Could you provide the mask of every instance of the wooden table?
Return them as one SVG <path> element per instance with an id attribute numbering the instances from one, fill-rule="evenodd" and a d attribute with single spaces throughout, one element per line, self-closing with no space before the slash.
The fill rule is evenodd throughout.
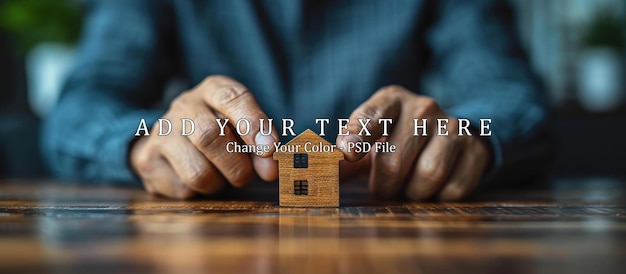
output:
<path id="1" fill-rule="evenodd" d="M 174 201 L 148 195 L 138 189 L 48 182 L 9 181 L 0 181 L 0 273 L 33 272 L 76 273 L 137 273 L 152 272 L 175 273 L 242 273 L 251 272 L 274 273 L 325 273 L 332 272 L 377 273 L 407 272 L 474 273 L 626 273 L 626 183 L 592 180 L 562 180 L 544 186 L 521 189 L 482 192 L 470 201 L 463 203 L 396 203 L 373 200 L 360 183 L 342 185 L 342 207 L 337 209 L 293 209 L 277 207 L 276 185 L 258 183 L 249 188 L 224 195 L 220 198 L 212 197 L 190 201 Z"/>

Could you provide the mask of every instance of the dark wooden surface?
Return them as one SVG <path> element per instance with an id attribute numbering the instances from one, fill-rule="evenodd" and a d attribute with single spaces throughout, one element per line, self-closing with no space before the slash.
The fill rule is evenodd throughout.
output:
<path id="1" fill-rule="evenodd" d="M 512 190 L 484 191 L 465 203 L 410 203 L 375 201 L 359 183 L 341 185 L 341 207 L 337 209 L 302 209 L 277 207 L 277 185 L 259 184 L 221 196 L 189 201 L 176 201 L 150 196 L 137 189 L 24 181 L 0 181 L 0 273 L 32 272 L 37 273 L 141 273 L 150 272 L 173 273 L 243 273 L 250 272 L 273 273 L 330 273 L 343 272 L 366 273 L 422 272 L 456 273 L 626 273 L 626 183 L 601 180 L 565 180 L 545 185 Z"/>

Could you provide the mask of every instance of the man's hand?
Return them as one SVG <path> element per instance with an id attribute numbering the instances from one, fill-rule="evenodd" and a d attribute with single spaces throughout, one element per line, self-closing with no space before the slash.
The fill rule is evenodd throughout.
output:
<path id="1" fill-rule="evenodd" d="M 196 124 L 195 132 L 189 136 L 183 136 L 175 132 L 181 132 L 180 123 L 172 123 L 172 134 L 165 136 L 152 135 L 141 138 L 130 148 L 130 162 L 133 168 L 141 178 L 145 187 L 148 192 L 176 198 L 190 198 L 197 193 L 210 194 L 218 192 L 228 183 L 236 187 L 243 186 L 255 178 L 255 174 L 267 181 L 274 181 L 278 176 L 277 164 L 271 157 L 273 150 L 261 156 L 249 155 L 238 153 L 228 153 L 225 149 L 227 142 L 236 142 L 240 140 L 247 144 L 258 144 L 269 145 L 274 148 L 273 142 L 278 139 L 276 130 L 272 128 L 272 136 L 259 135 L 259 119 L 269 119 L 246 87 L 230 78 L 221 76 L 210 76 L 192 90 L 183 93 L 174 99 L 164 117 L 173 121 L 178 121 L 182 118 L 191 118 Z M 232 124 L 225 128 L 225 136 L 219 137 L 220 129 L 215 119 L 223 117 L 229 118 L 231 124 L 242 118 L 250 120 L 250 133 L 244 136 L 238 136 Z"/>
<path id="2" fill-rule="evenodd" d="M 381 138 L 383 133 L 383 125 L 377 123 L 378 119 L 387 118 L 393 119 L 393 124 L 389 133 L 388 142 L 397 146 L 397 151 L 393 153 L 371 153 L 371 163 L 369 185 L 371 191 L 383 197 L 395 197 L 402 194 L 413 200 L 424 200 L 433 197 L 446 201 L 462 199 L 473 190 L 490 164 L 492 156 L 487 143 L 475 136 L 458 136 L 458 120 L 443 113 L 433 99 L 414 94 L 399 86 L 390 86 L 381 89 L 352 113 L 348 126 L 349 136 L 337 136 L 337 146 L 347 148 L 347 142 L 357 142 L 361 141 L 372 143 Z M 427 136 L 414 136 L 413 119 L 427 118 Z M 448 136 L 437 136 L 437 118 L 448 118 Z M 368 125 L 371 136 L 356 136 L 361 129 L 359 118 L 373 120 Z M 366 154 L 344 151 L 346 160 L 352 162 L 361 160 Z"/>

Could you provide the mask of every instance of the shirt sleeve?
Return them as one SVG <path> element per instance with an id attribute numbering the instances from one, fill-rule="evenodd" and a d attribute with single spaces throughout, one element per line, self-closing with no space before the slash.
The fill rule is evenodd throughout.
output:
<path id="1" fill-rule="evenodd" d="M 57 106 L 54 111 L 45 121 L 42 141 L 45 159 L 54 173 L 64 179 L 75 179 L 93 181 L 115 181 L 133 183 L 139 183 L 128 166 L 128 149 L 142 117 L 150 126 L 164 111 L 150 108 L 161 98 L 164 82 L 172 72 L 168 45 L 169 25 L 167 21 L 168 16 L 157 1 L 100 0 L 88 2 L 83 32 L 75 63 L 69 74 Z"/>
<path id="2" fill-rule="evenodd" d="M 476 0 L 478 1 L 438 1 L 434 23 L 427 38 L 432 54 L 432 61 L 443 88 L 445 97 L 439 98 L 447 113 L 458 118 L 468 118 L 472 125 L 478 126 L 481 118 L 492 119 L 491 128 L 492 136 L 488 139 L 494 155 L 493 166 L 486 176 L 486 181 L 521 179 L 546 167 L 550 148 L 550 134 L 547 127 L 550 116 L 549 104 L 539 80 L 533 73 L 516 36 L 513 12 L 505 1 Z"/>

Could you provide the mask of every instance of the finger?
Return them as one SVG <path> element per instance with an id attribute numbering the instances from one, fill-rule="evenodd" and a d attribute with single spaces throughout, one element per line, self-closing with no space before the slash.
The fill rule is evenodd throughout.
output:
<path id="1" fill-rule="evenodd" d="M 142 180 L 142 183 L 147 193 L 156 195 L 157 193 L 156 189 L 153 187 L 151 182 L 147 182 L 144 180 Z"/>
<path id="2" fill-rule="evenodd" d="M 169 139 L 167 145 L 162 147 L 161 151 L 166 159 L 170 164 L 182 183 L 193 190 L 205 194 L 212 194 L 221 190 L 225 185 L 225 180 L 218 170 L 188 139 L 182 136 L 176 136 Z"/>
<path id="3" fill-rule="evenodd" d="M 351 114 L 347 128 L 347 135 L 340 135 L 337 137 L 336 144 L 341 147 L 347 161 L 354 162 L 364 157 L 366 153 L 356 153 L 354 150 L 348 151 L 348 144 L 362 141 L 372 143 L 383 136 L 383 124 L 379 124 L 379 119 L 387 118 L 388 119 L 396 119 L 401 112 L 402 100 L 408 93 L 404 88 L 396 86 L 390 86 L 377 91 L 372 97 L 362 104 Z M 370 122 L 367 124 L 368 118 Z"/>
<path id="4" fill-rule="evenodd" d="M 372 160 L 375 156 L 375 151 L 370 151 L 372 152 L 367 153 L 365 157 L 355 162 L 341 161 L 339 162 L 340 176 L 340 181 L 344 182 L 355 179 L 361 179 L 365 180 L 369 177 L 372 164 Z"/>
<path id="5" fill-rule="evenodd" d="M 190 117 L 195 117 L 196 125 L 196 129 L 195 133 L 188 136 L 191 142 L 220 172 L 234 187 L 242 187 L 254 178 L 253 167 L 248 155 L 234 151 L 233 150 L 235 146 L 239 145 L 238 139 L 230 127 L 225 127 L 224 132 L 225 136 L 219 136 L 220 129 L 215 122 L 215 115 L 202 107 L 189 107 Z M 229 153 L 228 147 L 232 148 Z"/>
<path id="6" fill-rule="evenodd" d="M 418 156 L 428 141 L 429 136 L 413 136 L 414 129 L 413 124 L 414 117 L 427 117 L 439 114 L 437 109 L 418 100 L 414 100 L 415 103 L 405 103 L 397 124 L 388 138 L 388 142 L 396 146 L 396 152 L 377 153 L 373 163 L 372 171 L 369 182 L 370 191 L 382 197 L 389 198 L 395 196 L 401 191 L 405 184 L 406 180 L 413 168 Z M 433 126 L 427 123 L 426 126 Z"/>
<path id="7" fill-rule="evenodd" d="M 463 144 L 459 141 L 458 137 L 453 135 L 447 136 L 439 136 L 435 135 L 430 140 L 419 156 L 415 165 L 415 169 L 412 174 L 405 191 L 406 196 L 412 200 L 424 200 L 429 198 L 435 194 L 449 177 L 456 163 Z"/>
<path id="8" fill-rule="evenodd" d="M 456 166 L 445 187 L 443 187 L 438 196 L 439 199 L 445 201 L 451 201 L 463 199 L 469 195 L 477 186 L 488 164 L 487 155 L 486 157 L 487 151 L 481 151 L 481 148 L 473 148 L 473 147 L 462 152 Z"/>
<path id="9" fill-rule="evenodd" d="M 145 185 L 149 185 L 150 186 L 145 188 L 153 192 L 167 197 L 181 199 L 188 199 L 193 197 L 196 193 L 192 190 L 181 183 L 175 172 L 169 164 L 164 158 L 153 159 L 152 163 L 153 167 L 151 172 L 142 176 Z"/>
<path id="10" fill-rule="evenodd" d="M 252 164 L 259 177 L 265 181 L 269 182 L 274 181 L 278 179 L 278 162 L 272 158 L 268 158 L 260 157 L 256 155 L 251 155 Z"/>
<path id="11" fill-rule="evenodd" d="M 184 199 L 192 197 L 195 193 L 178 182 L 178 178 L 167 162 L 159 152 L 154 143 L 154 139 L 141 138 L 133 144 L 131 151 L 130 159 L 132 167 L 141 179 L 146 191 L 152 194 L 160 194 L 165 196 Z M 174 186 L 169 185 L 174 184 Z"/>
<path id="12" fill-rule="evenodd" d="M 268 157 L 272 155 L 274 148 L 273 143 L 279 139 L 275 128 L 270 124 L 267 116 L 261 109 L 253 95 L 244 85 L 230 78 L 222 76 L 214 76 L 208 78 L 203 83 L 207 91 L 203 93 L 203 98 L 209 106 L 229 119 L 231 124 L 237 128 L 237 124 L 240 119 L 242 120 L 239 129 L 243 132 L 250 131 L 239 137 L 247 144 L 254 144 L 270 146 L 270 151 L 263 154 L 262 157 Z M 262 118 L 264 122 L 264 133 L 266 133 L 271 129 L 271 135 L 263 135 L 260 131 Z M 246 128 L 249 122 L 249 129 Z"/>

